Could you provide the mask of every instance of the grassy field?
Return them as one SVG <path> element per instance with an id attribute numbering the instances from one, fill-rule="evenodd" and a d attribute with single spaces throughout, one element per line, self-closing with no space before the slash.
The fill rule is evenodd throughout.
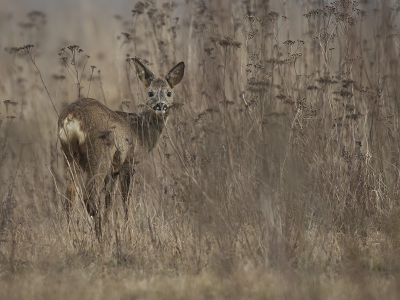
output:
<path id="1" fill-rule="evenodd" d="M 26 11 L 12 2 L 0 9 L 0 162 L 0 299 L 398 299 L 400 295 L 400 146 L 399 133 L 400 41 L 398 31 L 400 5 L 398 1 L 298 1 L 292 0 L 170 1 L 146 0 L 106 6 L 82 4 L 65 8 L 62 13 L 54 9 Z M 64 180 L 63 159 L 57 139 L 57 118 L 63 107 L 80 96 L 95 98 L 112 109 L 137 112 L 143 109 L 143 89 L 129 60 L 139 56 L 155 73 L 164 74 L 180 60 L 186 63 L 184 80 L 175 89 L 175 106 L 159 144 L 137 171 L 132 188 L 130 219 L 125 222 L 119 191 L 111 220 L 106 225 L 102 243 L 95 238 L 93 223 L 82 204 L 83 177 L 76 183 L 80 194 L 69 228 L 63 211 Z"/>

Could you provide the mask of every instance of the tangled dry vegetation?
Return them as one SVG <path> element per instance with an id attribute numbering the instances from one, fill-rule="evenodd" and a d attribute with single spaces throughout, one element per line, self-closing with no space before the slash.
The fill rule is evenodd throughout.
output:
<path id="1" fill-rule="evenodd" d="M 399 295 L 400 246 L 399 191 L 399 65 L 400 43 L 396 27 L 400 5 L 398 1 L 268 1 L 264 0 L 226 1 L 169 1 L 132 1 L 130 17 L 103 11 L 77 18 L 78 30 L 72 25 L 60 28 L 59 36 L 51 32 L 58 28 L 50 13 L 35 11 L 25 16 L 14 16 L 0 10 L 1 57 L 0 86 L 3 104 L 0 117 L 0 299 L 52 298 L 107 299 L 155 298 L 174 299 L 306 299 L 396 299 Z M 139 111 L 143 108 L 142 89 L 129 62 L 135 56 L 142 58 L 157 73 L 167 72 L 175 62 L 186 61 L 185 77 L 175 95 L 174 110 L 159 144 L 137 172 L 132 189 L 130 220 L 125 224 L 119 195 L 102 244 L 95 239 L 92 222 L 80 202 L 76 207 L 70 229 L 62 207 L 64 187 L 62 156 L 57 143 L 57 113 L 80 95 L 94 97 L 114 110 Z M 83 179 L 76 184 L 82 194 Z"/>

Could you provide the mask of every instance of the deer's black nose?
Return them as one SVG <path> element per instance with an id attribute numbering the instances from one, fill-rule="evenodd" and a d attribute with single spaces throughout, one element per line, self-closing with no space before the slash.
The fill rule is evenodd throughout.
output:
<path id="1" fill-rule="evenodd" d="M 152 108 L 156 111 L 165 112 L 167 109 L 167 105 L 164 103 L 158 103 Z"/>

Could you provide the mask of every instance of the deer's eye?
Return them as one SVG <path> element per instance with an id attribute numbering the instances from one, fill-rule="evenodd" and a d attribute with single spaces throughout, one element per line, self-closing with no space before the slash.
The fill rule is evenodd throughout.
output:
<path id="1" fill-rule="evenodd" d="M 151 90 L 149 93 L 148 91 L 148 96 L 151 97 L 155 96 L 154 95 L 154 94 Z"/>
<path id="2" fill-rule="evenodd" d="M 170 97 L 171 97 L 172 93 L 171 92 L 167 92 L 167 96 Z"/>

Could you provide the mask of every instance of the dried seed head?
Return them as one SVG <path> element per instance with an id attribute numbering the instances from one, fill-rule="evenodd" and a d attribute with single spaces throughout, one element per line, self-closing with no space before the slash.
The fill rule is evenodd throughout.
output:
<path id="1" fill-rule="evenodd" d="M 277 20 L 280 15 L 279 14 L 279 13 L 272 11 L 273 12 L 269 12 L 266 17 L 264 17 L 263 21 L 265 22 L 269 22 L 274 24 Z"/>
<path id="2" fill-rule="evenodd" d="M 242 30 L 246 33 L 248 39 L 250 40 L 254 38 L 259 32 L 256 28 L 255 30 L 247 32 L 246 30 Z"/>
<path id="3" fill-rule="evenodd" d="M 248 80 L 248 86 L 247 90 L 251 91 L 252 92 L 258 92 L 268 90 L 270 83 L 268 80 L 263 81 L 259 80 L 254 79 L 256 78 L 252 78 Z"/>
<path id="4" fill-rule="evenodd" d="M 215 49 L 213 48 L 206 48 L 204 49 L 208 56 L 209 55 L 210 56 L 212 51 Z"/>
<path id="5" fill-rule="evenodd" d="M 250 25 L 252 25 L 256 22 L 260 20 L 255 16 L 247 15 L 246 16 L 242 17 L 250 23 Z"/>
<path id="6" fill-rule="evenodd" d="M 141 1 L 137 2 L 134 6 L 134 9 L 132 11 L 133 15 L 138 14 L 138 15 L 143 14 L 145 10 L 149 5 L 149 3 L 145 3 Z"/>
<path id="7" fill-rule="evenodd" d="M 218 44 L 221 46 L 225 47 L 229 47 L 231 46 L 234 48 L 240 48 L 241 44 L 241 43 L 235 40 L 231 37 L 226 36 L 223 38 L 213 37 L 209 38 L 211 39 L 211 42 Z"/>

